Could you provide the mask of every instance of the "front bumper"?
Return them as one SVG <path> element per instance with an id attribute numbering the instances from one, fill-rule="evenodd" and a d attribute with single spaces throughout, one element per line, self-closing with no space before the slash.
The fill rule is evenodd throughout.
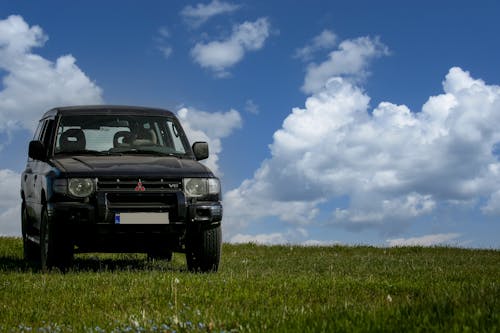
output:
<path id="1" fill-rule="evenodd" d="M 96 205 L 97 202 L 56 202 L 48 203 L 47 207 L 50 220 L 59 228 L 64 231 L 65 236 L 70 238 L 77 247 L 77 251 L 82 252 L 144 252 L 160 246 L 166 246 L 175 251 L 184 252 L 186 243 L 186 234 L 189 229 L 207 229 L 216 227 L 221 224 L 223 210 L 220 202 L 194 202 L 177 205 L 171 205 L 168 210 L 170 218 L 167 224 L 132 224 L 124 225 L 115 223 L 115 214 L 134 211 L 158 212 L 152 205 L 139 207 L 133 205 L 115 204 Z"/>
<path id="2" fill-rule="evenodd" d="M 129 205 L 122 203 L 118 205 L 107 202 L 101 204 L 67 201 L 56 202 L 48 203 L 47 207 L 50 218 L 59 221 L 64 221 L 68 224 L 80 224 L 84 225 L 99 224 L 115 224 L 115 217 L 117 213 L 130 212 L 168 212 L 170 216 L 170 224 L 176 225 L 180 224 L 185 225 L 191 224 L 205 226 L 220 225 L 222 219 L 223 209 L 220 202 L 198 202 L 186 203 L 183 201 L 177 205 L 165 206 L 160 209 L 152 205 L 144 205 L 138 206 L 133 204 Z"/>

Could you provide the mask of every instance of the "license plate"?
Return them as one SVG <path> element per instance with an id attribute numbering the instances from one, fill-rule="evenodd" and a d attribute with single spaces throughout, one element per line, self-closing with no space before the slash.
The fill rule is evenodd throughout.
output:
<path id="1" fill-rule="evenodd" d="M 169 216 L 168 212 L 164 213 L 156 213 L 140 212 L 138 213 L 117 213 L 115 216 L 115 224 L 169 224 Z"/>

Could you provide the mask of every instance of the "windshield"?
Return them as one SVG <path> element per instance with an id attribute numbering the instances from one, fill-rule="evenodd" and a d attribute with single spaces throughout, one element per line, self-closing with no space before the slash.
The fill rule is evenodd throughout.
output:
<path id="1" fill-rule="evenodd" d="M 189 146 L 186 138 L 173 118 L 158 116 L 100 115 L 80 115 L 62 116 L 59 122 L 54 150 L 55 154 L 71 153 L 90 154 L 159 154 L 183 156 L 189 152 Z"/>

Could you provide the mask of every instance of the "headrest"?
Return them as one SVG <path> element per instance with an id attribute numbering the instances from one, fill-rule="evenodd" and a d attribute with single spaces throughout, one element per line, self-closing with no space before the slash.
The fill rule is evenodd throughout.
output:
<path id="1" fill-rule="evenodd" d="M 59 140 L 60 151 L 73 151 L 84 150 L 86 146 L 86 141 L 85 136 L 83 130 L 79 129 L 67 129 L 61 136 Z"/>
<path id="2" fill-rule="evenodd" d="M 149 145 L 153 145 L 157 143 L 157 139 L 154 130 L 150 129 L 151 130 L 144 129 L 140 129 L 136 134 L 136 136 L 133 142 L 133 144 L 138 146 Z"/>
<path id="3" fill-rule="evenodd" d="M 117 147 L 128 146 L 130 145 L 131 135 L 132 134 L 128 131 L 117 131 L 119 132 L 115 133 L 113 140 L 113 147 Z"/>

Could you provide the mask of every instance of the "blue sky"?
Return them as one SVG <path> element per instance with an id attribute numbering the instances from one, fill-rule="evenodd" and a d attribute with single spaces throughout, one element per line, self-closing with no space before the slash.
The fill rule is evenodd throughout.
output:
<path id="1" fill-rule="evenodd" d="M 207 163 L 222 179 L 224 194 L 224 241 L 237 242 L 321 244 L 422 245 L 447 244 L 471 247 L 500 247 L 500 166 L 498 150 L 500 143 L 500 44 L 498 39 L 500 6 L 497 1 L 423 1 L 408 3 L 397 1 L 204 1 L 91 1 L 71 3 L 64 1 L 12 1 L 0 3 L 0 184 L 4 190 L 0 195 L 0 234 L 19 235 L 19 176 L 25 165 L 27 145 L 34 123 L 46 109 L 59 105 L 94 103 L 127 104 L 162 107 L 178 113 L 192 140 L 203 139 L 210 142 L 212 157 Z"/>

